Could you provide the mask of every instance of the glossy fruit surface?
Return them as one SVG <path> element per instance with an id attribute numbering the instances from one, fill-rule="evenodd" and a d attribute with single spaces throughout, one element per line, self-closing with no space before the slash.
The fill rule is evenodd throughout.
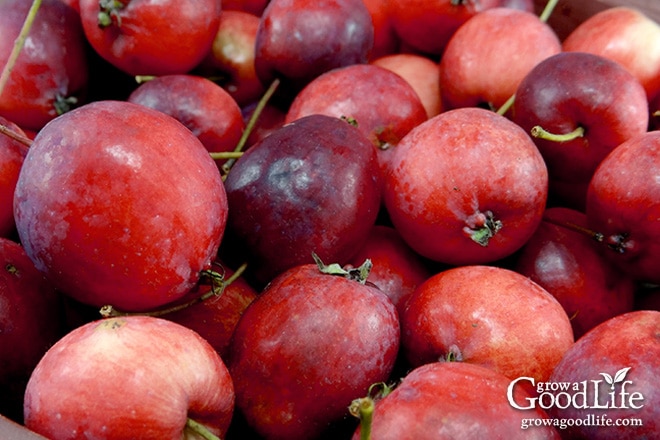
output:
<path id="1" fill-rule="evenodd" d="M 455 265 L 491 262 L 511 254 L 523 245 L 539 224 L 546 203 L 548 179 L 547 170 L 539 151 L 525 132 L 511 121 L 490 111 L 477 108 L 463 108 L 445 112 L 417 126 L 404 137 L 395 149 L 389 171 L 385 178 L 384 201 L 394 226 L 408 244 L 421 255 L 440 262 Z"/>
<path id="2" fill-rule="evenodd" d="M 210 345 L 192 330 L 167 320 L 145 316 L 127 316 L 94 321 L 73 330 L 58 341 L 42 358 L 32 374 L 26 390 L 25 403 L 25 423 L 27 427 L 53 440 L 98 438 L 115 439 L 139 438 L 148 439 L 198 439 L 190 432 L 186 424 L 188 417 L 204 425 L 216 436 L 223 436 L 227 430 L 234 410 L 234 393 L 232 381 L 226 366 Z"/>
<path id="3" fill-rule="evenodd" d="M 38 134 L 26 157 L 15 192 L 15 215 L 18 232 L 26 251 L 35 264 L 59 289 L 82 302 L 99 306 L 109 304 L 124 310 L 143 310 L 159 306 L 185 295 L 195 284 L 214 259 L 224 231 L 227 213 L 226 195 L 217 167 L 202 144 L 187 128 L 170 116 L 137 104 L 113 101 L 99 101 L 79 108 L 54 120 Z"/>
<path id="4" fill-rule="evenodd" d="M 636 279 L 656 283 L 660 282 L 660 190 L 660 182 L 657 177 L 660 166 L 660 131 L 651 131 L 626 141 L 614 150 L 603 160 L 593 176 L 588 189 L 586 210 L 589 226 L 594 231 L 603 234 L 605 243 L 610 249 L 605 254 L 629 275 Z"/>
<path id="5" fill-rule="evenodd" d="M 485 367 L 458 362 L 435 362 L 412 369 L 390 394 L 377 401 L 373 416 L 372 439 L 398 440 L 406 438 L 425 439 L 488 438 L 527 439 L 560 439 L 559 433 L 551 426 L 522 428 L 526 422 L 531 424 L 537 419 L 547 419 L 547 415 L 540 409 L 524 413 L 512 408 L 506 400 L 507 388 L 510 382 L 508 378 Z M 523 390 L 517 388 L 513 397 L 518 400 L 527 396 Z M 353 436 L 354 440 L 361 439 L 359 428 Z"/>
<path id="6" fill-rule="evenodd" d="M 565 432 L 567 438 L 631 439 L 636 438 L 655 438 L 660 428 L 660 393 L 657 386 L 657 370 L 660 357 L 660 311 L 634 311 L 609 319 L 591 330 L 569 350 L 555 369 L 550 379 L 552 382 L 579 383 L 585 381 L 589 384 L 583 395 L 572 393 L 576 402 L 585 401 L 587 405 L 555 405 L 548 411 L 552 417 L 574 419 L 599 418 L 603 420 L 621 420 L 613 425 L 608 422 L 579 426 L 569 426 Z"/>
<path id="7" fill-rule="evenodd" d="M 352 400 L 365 394 L 371 384 L 387 379 L 393 368 L 399 348 L 399 323 L 396 311 L 390 300 L 378 289 L 344 277 L 320 272 L 316 264 L 306 264 L 291 269 L 277 277 L 248 308 L 239 322 L 231 345 L 229 367 L 235 386 L 238 406 L 249 422 L 261 435 L 271 439 L 314 438 L 349 414 L 348 407 Z"/>
<path id="8" fill-rule="evenodd" d="M 44 0 L 32 25 L 29 37 L 26 41 L 25 48 L 19 55 L 0 99 L 0 115 L 15 123 L 24 129 L 37 130 L 60 114 L 84 102 L 89 78 L 85 41 L 79 17 L 76 11 L 59 0 Z M 9 57 L 31 5 L 31 1 L 15 0 L 5 0 L 0 3 L 0 65 L 4 66 L 8 62 Z"/>
<path id="9" fill-rule="evenodd" d="M 490 266 L 462 266 L 443 271 L 433 276 L 419 286 L 408 300 L 401 316 L 402 336 L 402 348 L 411 365 L 417 366 L 440 359 L 454 360 L 482 365 L 497 371 L 513 380 L 521 376 L 532 377 L 539 381 L 547 380 L 555 366 L 573 343 L 574 339 L 569 317 L 556 299 L 542 287 L 520 274 L 506 269 Z"/>
<path id="10" fill-rule="evenodd" d="M 270 84 L 276 77 L 282 81 L 281 91 L 285 95 L 293 96 L 315 77 L 331 69 L 348 65 L 367 62 L 374 40 L 374 29 L 369 12 L 361 0 L 271 0 L 263 13 L 257 34 L 255 52 L 255 65 L 257 74 L 264 84 Z"/>
<path id="11" fill-rule="evenodd" d="M 375 148 L 357 128 L 338 118 L 322 115 L 310 115 L 282 127 L 250 148 L 232 168 L 225 182 L 229 205 L 229 228 L 231 237 L 240 239 L 251 265 L 251 269 L 262 282 L 267 282 L 276 275 L 294 266 L 311 262 L 313 252 L 325 260 L 345 264 L 364 242 L 376 219 L 380 205 L 380 181 Z"/>
<path id="12" fill-rule="evenodd" d="M 208 53 L 218 29 L 221 11 L 221 2 L 217 0 L 168 0 L 155 2 L 147 0 L 114 1 L 80 0 L 80 15 L 86 38 L 97 53 L 116 67 L 131 75 L 158 75 L 186 73 L 193 69 Z"/>

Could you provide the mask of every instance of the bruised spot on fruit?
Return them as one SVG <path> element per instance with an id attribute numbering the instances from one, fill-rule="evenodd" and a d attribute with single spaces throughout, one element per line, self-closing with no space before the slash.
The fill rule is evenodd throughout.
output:
<path id="1" fill-rule="evenodd" d="M 491 238 L 501 229 L 503 225 L 501 221 L 496 219 L 491 211 L 487 211 L 484 213 L 478 211 L 470 216 L 465 221 L 466 225 L 463 230 L 473 241 L 482 246 L 487 246 Z"/>

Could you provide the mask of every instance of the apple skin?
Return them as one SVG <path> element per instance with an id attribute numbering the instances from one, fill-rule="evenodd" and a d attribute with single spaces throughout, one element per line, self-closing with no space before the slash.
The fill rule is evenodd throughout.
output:
<path id="1" fill-rule="evenodd" d="M 401 316 L 402 346 L 405 357 L 413 367 L 451 357 L 464 362 L 478 364 L 492 369 L 512 379 L 523 376 L 532 377 L 539 381 L 547 380 L 558 362 L 575 341 L 569 318 L 559 302 L 547 291 L 526 277 L 514 271 L 494 266 L 462 266 L 443 271 L 431 277 L 417 288 L 408 300 Z M 512 313 L 513 310 L 526 312 Z"/>
<path id="2" fill-rule="evenodd" d="M 189 129 L 199 139 L 209 152 L 220 152 L 233 151 L 241 137 L 245 126 L 239 105 L 227 91 L 209 79 L 193 75 L 182 74 L 160 76 L 143 83 L 136 88 L 128 97 L 126 101 L 155 109 L 175 118 Z"/>
<path id="3" fill-rule="evenodd" d="M 605 250 L 605 254 L 627 274 L 637 280 L 654 283 L 660 283 L 660 273 L 658 262 L 660 258 L 660 182 L 657 178 L 657 171 L 660 166 L 660 131 L 650 131 L 620 144 L 600 164 L 590 182 L 587 194 L 586 211 L 589 228 L 604 235 L 604 243 L 610 248 Z"/>
<path id="4" fill-rule="evenodd" d="M 601 380 L 599 387 L 600 403 L 606 402 L 610 387 L 603 379 L 600 373 L 606 373 L 612 376 L 623 368 L 631 367 L 624 380 L 632 382 L 625 387 L 626 392 L 631 393 L 640 392 L 643 396 L 643 401 L 637 401 L 636 405 L 643 404 L 641 409 L 624 409 L 618 408 L 598 409 L 577 409 L 570 406 L 566 409 L 560 409 L 553 405 L 548 411 L 549 415 L 558 418 L 583 419 L 590 413 L 597 417 L 606 414 L 609 419 L 626 418 L 635 418 L 643 420 L 643 426 L 570 426 L 565 433 L 565 438 L 596 438 L 605 440 L 614 439 L 657 439 L 660 426 L 660 391 L 657 385 L 658 358 L 660 360 L 660 311 L 634 311 L 614 317 L 600 324 L 585 335 L 568 351 L 552 373 L 550 380 L 556 382 L 576 382 Z M 589 386 L 586 401 L 594 402 L 593 386 Z M 621 385 L 615 383 L 615 391 L 620 393 Z M 617 407 L 621 400 L 617 397 Z"/>
<path id="5" fill-rule="evenodd" d="M 649 101 L 653 99 L 660 91 L 660 25 L 638 9 L 623 5 L 603 10 L 593 15 L 582 22 L 563 40 L 563 51 L 586 52 L 599 55 L 620 63 L 636 77 L 644 87 Z"/>
<path id="6" fill-rule="evenodd" d="M 198 67 L 206 77 L 213 76 L 222 78 L 217 82 L 236 100 L 239 106 L 244 106 L 256 101 L 264 94 L 265 88 L 256 73 L 254 62 L 256 37 L 261 17 L 244 11 L 223 9 L 220 19 L 219 27 L 210 51 Z"/>
<path id="7" fill-rule="evenodd" d="M 285 118 L 285 124 L 313 114 L 321 114 L 338 118 L 350 118 L 356 120 L 357 128 L 376 148 L 379 163 L 383 176 L 387 171 L 392 154 L 400 140 L 413 128 L 427 120 L 426 111 L 419 97 L 410 84 L 401 77 L 390 70 L 371 64 L 356 64 L 325 72 L 310 82 L 294 99 L 289 108 Z"/>
<path id="8" fill-rule="evenodd" d="M 541 221 L 547 198 L 548 177 L 545 163 L 530 137 L 517 125 L 506 118 L 488 110 L 477 108 L 463 108 L 444 112 L 415 127 L 402 139 L 394 150 L 389 172 L 385 178 L 383 196 L 385 205 L 394 226 L 408 245 L 421 255 L 435 261 L 451 265 L 478 264 L 495 261 L 511 255 L 527 241 Z M 492 213 L 493 224 L 489 226 L 488 212 Z M 493 227 L 501 220 L 501 228 Z"/>
<path id="9" fill-rule="evenodd" d="M 405 243 L 396 230 L 390 226 L 376 224 L 369 233 L 366 243 L 349 261 L 352 266 L 358 267 L 367 259 L 371 260 L 373 264 L 368 281 L 374 284 L 389 297 L 396 307 L 400 314 L 403 310 L 407 299 L 419 285 L 431 276 L 431 270 L 426 261 L 417 254 Z"/>
<path id="10" fill-rule="evenodd" d="M 111 439 L 141 438 L 146 439 L 171 439 L 196 438 L 186 432 L 186 421 L 188 417 L 204 425 L 217 436 L 224 436 L 232 419 L 235 397 L 232 381 L 226 366 L 212 347 L 199 335 L 186 327 L 163 319 L 146 316 L 125 316 L 94 321 L 72 330 L 51 347 L 34 370 L 27 385 L 24 408 L 25 424 L 28 428 L 53 440 L 98 438 Z"/>
<path id="11" fill-rule="evenodd" d="M 433 362 L 417 367 L 408 373 L 390 394 L 377 401 L 373 415 L 371 438 L 386 440 L 414 439 L 421 440 L 434 440 L 466 438 L 539 439 L 560 439 L 559 433 L 552 426 L 521 429 L 522 419 L 547 419 L 547 414 L 539 408 L 530 414 L 513 409 L 506 399 L 510 378 L 483 366 L 458 362 Z M 529 395 L 519 387 L 514 390 L 514 399 L 520 399 Z M 360 440 L 360 428 L 353 435 L 352 440 Z"/>
<path id="12" fill-rule="evenodd" d="M 516 98 L 512 108 L 512 120 L 530 133 L 536 125 L 554 134 L 566 134 L 581 126 L 585 131 L 584 135 L 575 139 L 562 142 L 533 137 L 547 164 L 550 178 L 550 189 L 553 193 L 554 181 L 569 186 L 574 190 L 581 188 L 581 201 L 585 198 L 588 184 L 596 168 L 608 153 L 624 141 L 647 132 L 649 122 L 649 107 L 644 88 L 636 78 L 618 63 L 604 57 L 584 52 L 563 52 L 543 60 L 530 71 L 521 82 L 516 92 Z"/>
<path id="13" fill-rule="evenodd" d="M 374 28 L 370 14 L 362 0 L 271 0 L 261 16 L 261 20 L 255 43 L 255 66 L 258 77 L 265 84 L 270 84 L 277 77 L 281 82 L 277 94 L 285 101 L 293 97 L 311 80 L 325 72 L 339 67 L 367 62 L 374 44 Z"/>
<path id="14" fill-rule="evenodd" d="M 411 52 L 421 53 L 437 57 L 442 54 L 448 42 L 459 27 L 472 17 L 488 9 L 498 6 L 500 0 L 460 1 L 458 5 L 454 0 L 409 0 L 404 2 L 398 1 L 389 1 L 389 7 L 392 24 L 396 35 L 403 44 L 411 48 Z"/>
<path id="15" fill-rule="evenodd" d="M 438 63 L 427 57 L 418 54 L 410 53 L 394 53 L 371 60 L 371 64 L 386 68 L 397 74 L 406 80 L 413 88 L 419 97 L 426 111 L 428 118 L 435 116 L 443 111 L 440 88 L 440 73 Z"/>
<path id="16" fill-rule="evenodd" d="M 98 0 L 79 0 L 80 17 L 86 39 L 98 54 L 117 68 L 130 75 L 162 75 L 187 73 L 201 62 L 210 49 L 218 29 L 221 12 L 221 2 L 217 0 L 170 0 L 155 2 L 147 0 L 132 0 L 128 2 L 114 2 L 122 4 L 113 12 L 109 12 L 110 24 L 106 26 L 100 24 L 101 5 Z"/>
<path id="17" fill-rule="evenodd" d="M 322 273 L 316 264 L 304 264 L 293 268 L 275 278 L 243 314 L 236 329 L 230 351 L 229 369 L 235 384 L 237 406 L 248 422 L 265 439 L 316 438 L 348 415 L 348 407 L 352 400 L 366 394 L 369 387 L 374 383 L 388 380 L 398 354 L 400 333 L 398 317 L 394 305 L 378 288 L 339 276 Z"/>
<path id="18" fill-rule="evenodd" d="M 226 193 L 217 167 L 200 141 L 177 120 L 161 112 L 136 104 L 117 101 L 98 101 L 75 109 L 53 120 L 39 132 L 26 156 L 15 191 L 14 210 L 18 235 L 29 257 L 59 290 L 84 303 L 101 307 L 108 304 L 125 311 L 145 311 L 181 298 L 199 281 L 201 271 L 208 269 L 216 256 L 226 223 L 227 213 Z"/>
<path id="19" fill-rule="evenodd" d="M 344 265 L 366 240 L 368 232 L 375 223 L 381 204 L 381 185 L 376 149 L 358 129 L 347 122 L 331 116 L 316 114 L 307 116 L 285 125 L 254 145 L 234 164 L 225 181 L 229 207 L 228 236 L 238 242 L 234 249 L 245 254 L 248 265 L 247 273 L 257 284 L 265 284 L 277 275 L 292 267 L 309 262 L 314 252 L 324 261 L 331 261 Z"/>
<path id="20" fill-rule="evenodd" d="M 449 41 L 440 61 L 440 79 L 443 108 L 447 109 L 485 105 L 498 110 L 516 91 L 520 83 L 533 67 L 546 58 L 561 52 L 561 43 L 554 30 L 532 13 L 512 8 L 497 7 L 486 10 L 473 17 L 457 30 Z M 526 38 L 519 37 L 523 31 Z"/>
<path id="21" fill-rule="evenodd" d="M 25 157 L 27 153 L 27 147 L 23 144 L 3 134 L 0 134 L 0 237 L 7 238 L 13 238 L 16 232 L 15 227 L 15 222 L 13 214 L 13 205 L 14 193 L 20 171 Z M 17 134 L 22 136 L 26 136 L 25 132 L 17 125 L 10 121 L 0 116 L 0 123 Z"/>
<path id="22" fill-rule="evenodd" d="M 545 210 L 544 219 L 534 234 L 517 255 L 514 270 L 528 277 L 552 294 L 563 306 L 571 320 L 575 338 L 579 339 L 587 331 L 604 321 L 620 314 L 632 311 L 636 285 L 631 278 L 625 275 L 604 256 L 602 246 L 584 233 L 576 231 L 573 227 L 588 228 L 586 215 L 582 212 L 564 207 L 552 207 Z"/>
<path id="23" fill-rule="evenodd" d="M 85 103 L 90 76 L 84 35 L 77 12 L 60 0 L 44 0 L 41 4 L 32 26 L 27 40 L 28 46 L 40 50 L 22 50 L 3 91 L 0 101 L 0 115 L 18 125 L 23 129 L 37 131 L 61 112 L 74 105 Z M 0 32 L 3 36 L 0 40 L 0 65 L 5 66 L 30 8 L 32 2 L 21 0 L 2 1 L 0 8 Z M 76 101 L 66 103 L 70 99 Z"/>
<path id="24" fill-rule="evenodd" d="M 0 238 L 0 395 L 0 412 L 18 422 L 22 422 L 23 413 L 22 404 L 26 385 L 32 371 L 49 347 L 57 341 L 65 332 L 64 307 L 62 297 L 35 267 L 19 244 L 6 238 Z"/>
<path id="25" fill-rule="evenodd" d="M 240 277 L 223 287 L 221 291 L 216 296 L 176 311 L 165 314 L 162 317 L 192 329 L 209 342 L 220 355 L 222 359 L 227 359 L 231 339 L 237 324 L 244 311 L 258 296 L 257 292 L 244 278 Z M 222 270 L 215 264 L 214 270 L 222 273 L 225 281 L 233 275 L 235 271 L 223 264 L 219 263 Z M 185 297 L 183 302 L 190 301 L 192 296 L 198 297 L 204 292 L 195 292 Z M 210 291 L 211 286 L 205 286 L 206 292 Z"/>
<path id="26" fill-rule="evenodd" d="M 260 16 L 263 12 L 268 4 L 269 0 L 223 0 L 222 3 L 223 12 L 234 11 L 241 11 L 253 14 L 253 15 Z"/>
<path id="27" fill-rule="evenodd" d="M 372 22 L 374 29 L 374 40 L 372 49 L 368 58 L 371 60 L 387 55 L 396 53 L 399 49 L 399 40 L 396 34 L 392 23 L 391 4 L 390 0 L 362 0 L 371 16 Z"/>

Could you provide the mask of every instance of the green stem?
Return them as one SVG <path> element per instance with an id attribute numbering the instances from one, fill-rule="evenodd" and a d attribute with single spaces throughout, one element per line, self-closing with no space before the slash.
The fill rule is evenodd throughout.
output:
<path id="1" fill-rule="evenodd" d="M 238 152 L 232 151 L 230 152 L 211 152 L 210 155 L 212 159 L 216 160 L 233 159 L 237 159 L 241 157 L 244 153 L 242 152 Z"/>
<path id="2" fill-rule="evenodd" d="M 549 18 L 552 14 L 559 0 L 549 0 L 546 4 L 542 12 L 539 17 L 540 21 L 546 23 Z M 515 93 L 495 112 L 503 117 L 509 110 L 513 106 L 515 99 Z"/>
<path id="3" fill-rule="evenodd" d="M 515 98 L 515 94 L 513 94 L 497 111 L 496 113 L 502 116 L 504 116 L 512 106 L 514 104 Z"/>
<path id="4" fill-rule="evenodd" d="M 275 79 L 268 88 L 257 104 L 254 111 L 246 125 L 246 127 L 234 150 L 235 153 L 242 152 L 246 144 L 249 137 L 257 123 L 258 119 L 272 96 L 275 92 L 280 83 L 280 79 Z M 225 179 L 236 159 L 229 159 L 222 167 L 223 179 Z"/>
<path id="5" fill-rule="evenodd" d="M 355 399 L 349 407 L 349 412 L 360 420 L 360 440 L 370 440 L 373 420 L 373 414 L 375 407 L 375 400 L 368 396 L 361 398 Z"/>
<path id="6" fill-rule="evenodd" d="M 203 439 L 208 440 L 222 440 L 210 431 L 207 427 L 200 423 L 190 418 L 187 418 L 186 423 L 186 429 L 191 431 L 202 437 Z"/>
<path id="7" fill-rule="evenodd" d="M 584 128 L 580 126 L 568 133 L 562 134 L 557 134 L 549 132 L 541 127 L 537 125 L 531 129 L 531 135 L 536 138 L 556 142 L 564 142 L 571 141 L 584 136 Z"/>
<path id="8" fill-rule="evenodd" d="M 549 0 L 546 4 L 542 12 L 539 17 L 541 21 L 546 22 L 547 22 L 550 17 L 552 14 L 558 2 L 558 0 Z"/>
<path id="9" fill-rule="evenodd" d="M 16 39 L 6 65 L 4 67 L 1 75 L 0 76 L 0 96 L 1 96 L 17 61 L 17 59 L 24 46 L 26 40 L 32 26 L 37 13 L 43 0 L 33 0 L 33 2 L 17 38 Z"/>

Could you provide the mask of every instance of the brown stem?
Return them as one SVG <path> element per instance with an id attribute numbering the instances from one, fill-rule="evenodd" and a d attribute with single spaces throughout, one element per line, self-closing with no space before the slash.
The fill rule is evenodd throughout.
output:
<path id="1" fill-rule="evenodd" d="M 232 276 L 225 280 L 220 281 L 220 291 L 216 285 L 214 285 L 205 293 L 187 302 L 167 307 L 162 309 L 146 312 L 127 312 L 119 310 L 110 305 L 103 306 L 99 311 L 100 315 L 105 318 L 119 316 L 142 315 L 157 317 L 185 309 L 189 307 L 207 300 L 213 297 L 217 297 L 223 292 L 225 288 L 241 276 L 247 268 L 247 264 L 245 263 L 234 272 Z M 213 279 L 212 283 L 216 283 L 218 281 Z"/>
<path id="2" fill-rule="evenodd" d="M 585 235 L 594 240 L 598 242 L 604 242 L 604 234 L 594 231 L 586 227 L 581 226 L 571 222 L 565 221 L 560 221 L 544 216 L 543 220 L 548 222 L 557 226 L 564 227 L 579 233 Z"/>
<path id="3" fill-rule="evenodd" d="M 0 124 L 0 133 L 5 135 L 18 142 L 19 142 L 28 147 L 32 145 L 33 141 L 27 137 L 15 132 L 4 124 Z"/>

